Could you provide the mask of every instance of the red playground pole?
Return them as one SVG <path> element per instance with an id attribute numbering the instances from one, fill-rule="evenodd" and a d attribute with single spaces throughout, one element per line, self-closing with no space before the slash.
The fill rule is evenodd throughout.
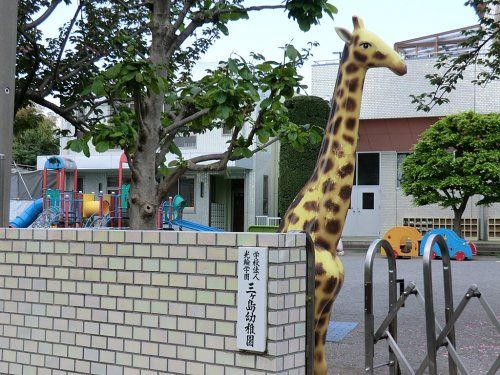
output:
<path id="1" fill-rule="evenodd" d="M 64 195 L 64 206 L 65 224 L 65 228 L 68 228 L 69 226 L 69 195 Z"/>

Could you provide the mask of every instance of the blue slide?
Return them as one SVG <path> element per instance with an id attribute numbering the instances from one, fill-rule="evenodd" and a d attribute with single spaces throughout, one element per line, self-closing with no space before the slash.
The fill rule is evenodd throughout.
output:
<path id="1" fill-rule="evenodd" d="M 172 225 L 180 226 L 179 227 L 195 231 L 199 231 L 218 232 L 224 232 L 221 229 L 213 227 L 203 225 L 185 220 L 180 219 L 176 219 L 171 222 Z"/>
<path id="2" fill-rule="evenodd" d="M 24 213 L 19 216 L 17 216 L 14 220 L 10 222 L 10 226 L 14 228 L 25 228 L 32 224 L 43 210 L 43 199 L 41 198 L 36 200 L 26 209 Z"/>

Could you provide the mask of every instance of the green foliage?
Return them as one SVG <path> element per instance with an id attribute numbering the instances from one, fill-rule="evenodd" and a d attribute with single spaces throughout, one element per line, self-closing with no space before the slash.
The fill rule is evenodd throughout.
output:
<path id="1" fill-rule="evenodd" d="M 463 49 L 463 53 L 449 55 L 443 54 L 438 57 L 435 67 L 439 72 L 427 74 L 426 77 L 431 85 L 435 87 L 433 91 L 409 96 L 417 106 L 417 110 L 429 111 L 436 105 L 441 105 L 449 102 L 448 94 L 455 89 L 459 81 L 463 80 L 465 70 L 472 65 L 476 65 L 474 78 L 471 83 L 482 86 L 492 81 L 500 79 L 500 21 L 497 14 L 497 22 L 491 14 L 484 17 L 484 13 L 500 5 L 500 0 L 469 0 L 464 4 L 473 8 L 478 15 L 480 27 L 464 31 L 463 35 L 467 38 L 459 44 Z"/>
<path id="2" fill-rule="evenodd" d="M 438 121 L 424 132 L 414 148 L 414 152 L 403 161 L 403 177 L 402 186 L 404 194 L 413 196 L 413 200 L 416 205 L 425 205 L 435 203 L 443 207 L 450 207 L 457 211 L 473 195 L 483 195 L 477 204 L 488 204 L 500 201 L 500 113 L 483 115 L 472 112 L 466 112 L 455 115 L 447 116 Z"/>
<path id="3" fill-rule="evenodd" d="M 13 159 L 18 164 L 34 166 L 38 155 L 47 155 L 58 154 L 59 150 L 59 143 L 56 134 L 56 128 L 53 121 L 39 112 L 33 107 L 26 107 L 17 112 L 14 125 Z"/>
<path id="4" fill-rule="evenodd" d="M 324 12 L 331 18 L 333 19 L 333 15 L 337 13 L 337 9 L 334 5 L 329 4 L 327 0 L 286 0 L 286 7 L 289 11 L 289 18 L 295 19 L 298 23 L 301 30 L 308 31 L 312 24 L 318 24 Z"/>
<path id="5" fill-rule="evenodd" d="M 310 177 L 314 169 L 321 144 L 320 143 L 325 128 L 327 123 L 330 110 L 328 103 L 324 100 L 318 97 L 312 96 L 298 96 L 286 101 L 285 105 L 288 109 L 290 120 L 295 123 L 303 125 L 308 124 L 322 129 L 321 133 L 316 133 L 303 148 L 301 152 L 290 144 L 282 143 L 280 147 L 279 175 L 278 212 L 282 215 L 284 215 L 289 206 L 299 191 Z"/>

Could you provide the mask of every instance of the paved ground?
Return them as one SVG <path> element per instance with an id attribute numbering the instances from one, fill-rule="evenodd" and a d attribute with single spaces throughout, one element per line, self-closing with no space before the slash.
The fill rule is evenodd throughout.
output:
<path id="1" fill-rule="evenodd" d="M 340 375 L 364 374 L 364 306 L 363 273 L 364 253 L 350 253 L 342 258 L 346 272 L 345 283 L 337 300 L 334 305 L 333 320 L 359 322 L 358 327 L 352 331 L 339 343 L 327 343 L 327 354 L 329 366 L 329 374 Z M 477 299 L 472 299 L 457 324 L 456 333 L 458 351 L 470 374 L 485 374 L 500 353 L 500 339 Z M 470 285 L 476 283 L 499 318 L 500 312 L 500 257 L 483 257 L 473 261 L 452 262 L 454 301 L 456 307 Z M 411 295 L 409 301 L 399 314 L 399 343 L 413 368 L 417 368 L 425 355 L 425 324 L 423 307 Z M 381 322 L 387 309 L 387 260 L 377 257 L 374 268 L 376 325 Z M 422 259 L 418 258 L 409 260 L 397 260 L 398 278 L 405 278 L 405 285 L 410 281 L 414 281 L 423 294 Z M 444 321 L 443 314 L 444 305 L 442 287 L 442 274 L 439 262 L 433 261 L 434 306 L 440 323 Z M 375 363 L 385 362 L 387 357 L 387 345 L 381 341 L 377 346 Z M 445 349 L 438 353 L 439 373 L 444 374 L 448 373 Z M 377 374 L 388 374 L 388 368 L 384 367 L 376 371 Z"/>

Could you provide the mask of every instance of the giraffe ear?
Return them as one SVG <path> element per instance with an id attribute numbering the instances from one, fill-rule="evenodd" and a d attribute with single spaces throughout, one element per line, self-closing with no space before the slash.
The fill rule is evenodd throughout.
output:
<path id="1" fill-rule="evenodd" d="M 362 19 L 356 16 L 353 16 L 352 19 L 354 27 L 354 29 L 364 29 L 364 23 Z"/>
<path id="2" fill-rule="evenodd" d="M 335 29 L 340 38 L 347 44 L 351 44 L 353 38 L 351 32 L 350 33 L 347 29 L 340 27 L 335 27 Z"/>

